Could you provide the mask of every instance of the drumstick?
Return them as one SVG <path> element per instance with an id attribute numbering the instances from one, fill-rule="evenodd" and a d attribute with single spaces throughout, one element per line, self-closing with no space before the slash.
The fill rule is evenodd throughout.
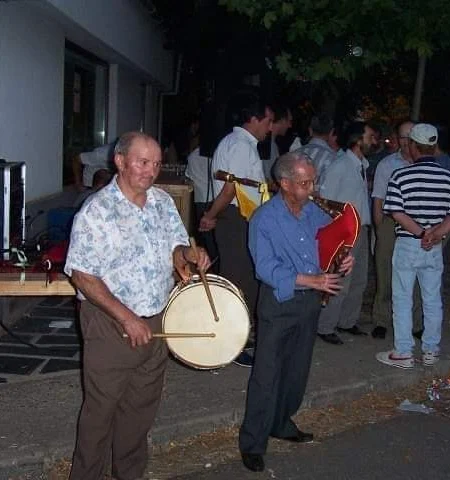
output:
<path id="1" fill-rule="evenodd" d="M 151 337 L 158 338 L 204 338 L 202 337 L 215 338 L 217 334 L 210 332 L 212 333 L 189 333 L 185 332 L 187 333 L 153 333 Z M 122 336 L 124 338 L 128 338 L 129 336 L 125 333 L 123 333 Z"/>
<path id="2" fill-rule="evenodd" d="M 198 268 L 199 273 L 204 287 L 213 313 L 214 319 L 218 323 L 219 319 L 212 296 L 206 276 L 204 271 L 202 268 Z M 199 258 L 197 247 L 195 240 L 193 237 L 190 237 L 190 244 L 193 250 L 198 262 Z"/>

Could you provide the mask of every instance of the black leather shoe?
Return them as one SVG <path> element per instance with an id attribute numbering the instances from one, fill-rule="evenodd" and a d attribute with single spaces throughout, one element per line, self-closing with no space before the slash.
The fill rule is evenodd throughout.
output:
<path id="1" fill-rule="evenodd" d="M 386 328 L 381 326 L 378 326 L 374 328 L 371 333 L 372 337 L 375 338 L 385 339 L 387 329 Z"/>
<path id="2" fill-rule="evenodd" d="M 319 337 L 324 341 L 331 344 L 336 345 L 341 345 L 344 343 L 340 338 L 339 336 L 334 333 L 330 333 L 332 334 L 318 334 Z"/>
<path id="3" fill-rule="evenodd" d="M 367 332 L 365 332 L 362 330 L 356 325 L 352 326 L 354 327 L 348 328 L 341 328 L 339 327 L 336 329 L 340 332 L 348 333 L 354 335 L 358 336 L 361 335 L 367 335 Z"/>
<path id="4" fill-rule="evenodd" d="M 250 368 L 253 366 L 254 360 L 254 349 L 252 348 L 245 348 L 238 356 L 234 361 L 234 363 L 240 366 Z"/>
<path id="5" fill-rule="evenodd" d="M 413 332 L 413 336 L 419 340 L 423 339 L 422 338 L 423 332 L 424 331 L 422 328 L 421 330 L 415 331 Z"/>
<path id="6" fill-rule="evenodd" d="M 313 442 L 314 438 L 312 433 L 308 433 L 298 430 L 296 435 L 287 437 L 275 437 L 281 439 L 279 440 L 284 440 L 297 443 L 309 443 Z"/>
<path id="7" fill-rule="evenodd" d="M 250 470 L 254 472 L 261 472 L 264 470 L 265 466 L 263 458 L 264 457 L 260 454 L 245 453 L 241 453 L 242 461 L 245 467 Z"/>

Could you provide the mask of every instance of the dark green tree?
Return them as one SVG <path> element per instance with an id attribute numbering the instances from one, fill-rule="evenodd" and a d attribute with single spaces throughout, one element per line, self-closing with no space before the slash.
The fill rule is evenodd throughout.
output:
<path id="1" fill-rule="evenodd" d="M 273 39 L 274 55 L 278 69 L 288 80 L 304 79 L 317 80 L 327 77 L 353 79 L 357 72 L 375 65 L 387 65 L 405 55 L 412 53 L 419 57 L 430 57 L 438 51 L 450 45 L 450 10 L 447 0 L 367 0 L 220 0 L 220 4 L 225 5 L 230 11 L 237 12 L 248 17 L 252 24 L 263 25 L 267 32 Z"/>

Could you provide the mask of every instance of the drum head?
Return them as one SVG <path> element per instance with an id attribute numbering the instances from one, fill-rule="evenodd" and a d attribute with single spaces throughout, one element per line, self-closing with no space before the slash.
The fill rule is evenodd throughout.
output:
<path id="1" fill-rule="evenodd" d="M 208 283 L 220 321 L 216 322 L 204 288 L 203 283 L 194 283 L 184 287 L 171 297 L 163 318 L 163 333 L 215 333 L 215 338 L 167 338 L 168 347 L 175 356 L 185 363 L 195 368 L 204 369 L 218 368 L 226 365 L 235 359 L 245 346 L 248 338 L 250 327 L 248 310 L 242 299 L 233 291 L 221 285 Z"/>

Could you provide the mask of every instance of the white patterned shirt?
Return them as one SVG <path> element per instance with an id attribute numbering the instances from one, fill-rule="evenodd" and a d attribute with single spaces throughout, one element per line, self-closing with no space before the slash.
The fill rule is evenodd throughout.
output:
<path id="1" fill-rule="evenodd" d="M 173 251 L 177 245 L 189 245 L 188 236 L 173 200 L 167 193 L 155 187 L 151 187 L 147 192 L 147 201 L 142 209 L 128 200 L 123 194 L 114 178 L 112 182 L 95 194 L 88 198 L 75 218 L 72 229 L 69 249 L 64 271 L 70 277 L 74 269 L 101 279 L 115 297 L 139 316 L 149 316 L 161 312 L 165 307 L 174 284 L 173 271 Z"/>

